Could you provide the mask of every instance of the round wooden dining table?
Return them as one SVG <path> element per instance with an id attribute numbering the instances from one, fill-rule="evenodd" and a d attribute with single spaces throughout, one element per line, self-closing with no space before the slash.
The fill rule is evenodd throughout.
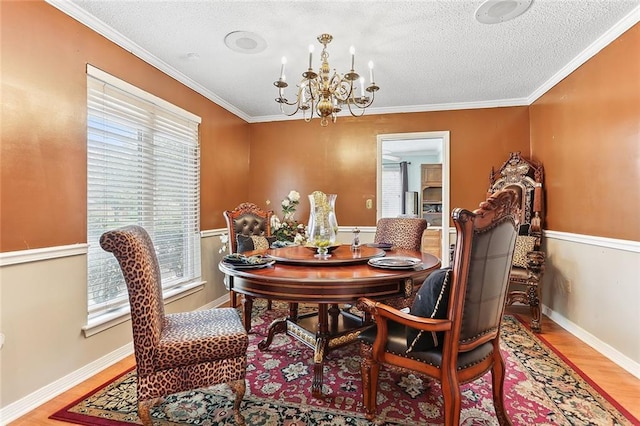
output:
<path id="1" fill-rule="evenodd" d="M 267 250 L 266 252 L 250 252 L 245 255 L 264 255 L 266 260 L 256 267 L 232 265 L 223 260 L 219 264 L 219 269 L 228 276 L 227 284 L 230 290 L 242 294 L 243 319 L 246 330 L 250 330 L 253 299 L 257 297 L 289 302 L 289 316 L 275 320 L 269 327 L 266 339 L 258 345 L 260 350 L 267 350 L 275 334 L 286 333 L 299 340 L 314 350 L 314 378 L 312 384 L 313 397 L 322 398 L 324 358 L 331 350 L 356 341 L 361 331 L 373 325 L 369 317 L 353 314 L 344 309 L 339 308 L 339 304 L 353 304 L 361 297 L 384 300 L 408 297 L 418 289 L 429 274 L 441 265 L 440 260 L 431 254 L 404 250 L 384 250 L 374 245 L 364 245 L 354 251 L 348 244 L 334 247 L 329 257 L 318 257 L 312 248 L 301 246 L 293 246 Z M 298 303 L 313 304 L 319 306 L 317 312 L 298 316 Z"/>

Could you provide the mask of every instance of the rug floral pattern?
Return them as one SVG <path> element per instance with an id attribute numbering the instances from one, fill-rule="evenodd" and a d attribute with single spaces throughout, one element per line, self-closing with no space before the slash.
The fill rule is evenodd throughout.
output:
<path id="1" fill-rule="evenodd" d="M 290 426 L 317 425 L 371 425 L 364 417 L 361 397 L 360 358 L 355 344 L 331 352 L 325 364 L 323 392 L 328 396 L 322 400 L 312 398 L 310 392 L 313 376 L 312 350 L 286 335 L 277 335 L 268 351 L 262 352 L 256 347 L 266 334 L 266 329 L 272 320 L 286 313 L 286 305 L 277 303 L 271 312 L 256 302 L 248 352 L 247 391 L 241 408 L 247 425 Z M 506 409 L 515 425 L 637 425 L 637 420 L 629 420 L 514 317 L 505 315 L 502 328 L 502 350 L 506 361 L 505 396 Z M 380 372 L 378 396 L 378 425 L 442 425 L 442 400 L 439 383 L 409 372 L 383 367 Z M 118 425 L 137 424 L 135 369 L 52 417 L 81 424 L 98 425 Z M 191 425 L 211 426 L 233 424 L 231 391 L 223 384 L 203 390 L 172 395 L 161 405 L 154 407 L 152 414 L 156 424 L 164 426 Z M 496 425 L 491 392 L 491 376 L 488 372 L 483 378 L 463 386 L 461 425 Z"/>

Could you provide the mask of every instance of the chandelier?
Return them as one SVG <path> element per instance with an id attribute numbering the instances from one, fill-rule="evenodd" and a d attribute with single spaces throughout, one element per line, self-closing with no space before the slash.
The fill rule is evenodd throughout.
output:
<path id="1" fill-rule="evenodd" d="M 285 80 L 285 70 L 286 58 L 282 57 L 282 63 L 280 77 L 274 84 L 278 89 L 278 96 L 275 100 L 280 106 L 281 113 L 291 116 L 302 110 L 304 121 L 309 122 L 316 113 L 321 118 L 321 126 L 328 126 L 329 117 L 335 123 L 339 112 L 347 108 L 351 115 L 357 117 L 362 116 L 366 108 L 372 105 L 376 92 L 380 88 L 374 83 L 373 70 L 373 62 L 368 62 L 370 82 L 365 89 L 365 79 L 354 70 L 355 54 L 355 49 L 351 46 L 351 70 L 342 76 L 334 70 L 332 75 L 329 68 L 327 46 L 334 38 L 329 34 L 322 34 L 316 38 L 323 46 L 321 54 L 321 65 L 318 73 L 314 72 L 312 65 L 313 45 L 309 45 L 309 69 L 302 74 L 302 79 L 298 85 L 295 100 L 289 101 L 284 94 L 284 89 L 289 86 Z M 293 108 L 291 112 L 285 112 L 285 106 Z"/>

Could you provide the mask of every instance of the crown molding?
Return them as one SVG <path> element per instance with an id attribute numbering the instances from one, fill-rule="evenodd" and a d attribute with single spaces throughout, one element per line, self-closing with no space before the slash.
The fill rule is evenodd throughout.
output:
<path id="1" fill-rule="evenodd" d="M 368 108 L 369 115 L 425 112 L 519 106 L 529 106 L 545 93 L 608 45 L 627 30 L 640 21 L 640 4 L 589 46 L 526 98 L 521 98 L 476 102 L 468 102 L 444 104 L 435 104 L 382 108 Z M 49 4 L 100 34 L 121 47 L 235 115 L 249 123 L 299 120 L 303 117 L 279 115 L 257 116 L 250 116 L 150 53 L 112 28 L 88 13 L 71 1 L 63 0 L 44 0 Z M 338 117 L 350 115 L 343 112 Z"/>
<path id="2" fill-rule="evenodd" d="M 548 80 L 535 90 L 527 99 L 527 104 L 530 105 L 561 81 L 590 59 L 600 51 L 633 26 L 640 21 L 640 5 L 639 5 L 589 46 Z"/>
<path id="3" fill-rule="evenodd" d="M 63 0 L 44 0 L 49 4 L 108 39 L 132 54 L 188 87 L 245 121 L 249 122 L 250 118 L 247 114 L 193 80 L 158 58 L 111 27 L 105 24 L 79 7 L 74 2 Z"/>

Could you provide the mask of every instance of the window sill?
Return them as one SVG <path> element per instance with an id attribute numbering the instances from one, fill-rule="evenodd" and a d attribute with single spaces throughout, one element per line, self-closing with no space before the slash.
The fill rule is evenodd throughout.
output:
<path id="1" fill-rule="evenodd" d="M 129 306 L 127 305 L 94 318 L 81 328 L 85 338 L 87 338 L 107 330 L 131 319 L 130 310 Z M 196 281 L 198 282 L 189 283 L 182 286 L 170 289 L 164 293 L 164 303 L 167 304 L 200 291 L 204 288 L 205 281 Z"/>

